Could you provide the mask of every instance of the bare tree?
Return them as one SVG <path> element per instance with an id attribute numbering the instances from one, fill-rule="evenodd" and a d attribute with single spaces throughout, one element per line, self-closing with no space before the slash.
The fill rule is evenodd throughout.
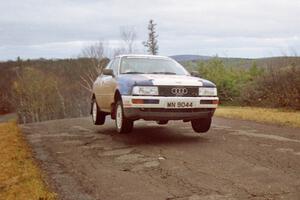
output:
<path id="1" fill-rule="evenodd" d="M 120 28 L 120 34 L 121 38 L 125 44 L 125 49 L 127 53 L 133 53 L 134 51 L 134 44 L 136 40 L 137 36 L 136 32 L 133 26 L 124 26 Z"/>
<path id="2" fill-rule="evenodd" d="M 86 72 L 82 75 L 80 76 L 81 82 L 81 86 L 87 90 L 91 92 L 93 87 L 93 84 L 96 78 L 101 74 L 104 67 L 108 64 L 110 60 L 107 58 L 103 58 L 98 62 L 99 67 L 92 66 L 88 67 L 87 66 Z"/>
<path id="3" fill-rule="evenodd" d="M 92 91 L 93 82 L 98 75 L 102 73 L 103 68 L 106 66 L 110 59 L 106 58 L 106 53 L 112 52 L 113 57 L 114 57 L 121 54 L 128 53 L 133 53 L 134 51 L 134 44 L 136 40 L 137 35 L 133 26 L 124 26 L 120 28 L 120 35 L 125 45 L 118 48 L 115 48 L 105 49 L 105 44 L 104 46 L 103 42 L 98 42 L 92 45 L 87 47 L 82 50 L 82 56 L 91 59 L 91 68 L 87 68 L 86 73 L 81 76 L 80 75 L 81 83 L 82 87 L 89 91 Z"/>
<path id="4" fill-rule="evenodd" d="M 82 87 L 89 91 L 93 91 L 92 90 L 93 83 L 98 75 L 102 73 L 103 68 L 106 66 L 109 61 L 109 59 L 105 57 L 105 50 L 103 42 L 98 42 L 90 46 L 86 47 L 82 50 L 82 56 L 85 57 L 89 58 L 91 62 L 91 65 L 86 69 L 86 73 L 80 76 L 81 82 Z"/>
<path id="5" fill-rule="evenodd" d="M 56 78 L 50 74 L 47 74 L 39 70 L 29 67 L 22 72 L 22 73 L 17 75 L 17 78 L 13 85 L 13 100 L 16 106 L 18 117 L 19 115 L 20 122 L 24 123 L 29 122 L 36 122 L 58 118 L 62 118 L 65 117 L 64 108 L 62 107 L 64 104 L 64 100 L 59 97 L 57 86 Z"/>
<path id="6" fill-rule="evenodd" d="M 125 49 L 127 48 L 121 47 L 117 48 L 112 49 L 113 57 L 123 54 L 125 54 L 129 52 Z"/>
<path id="7" fill-rule="evenodd" d="M 92 62 L 93 66 L 99 74 L 100 72 L 101 74 L 103 67 L 102 65 L 101 67 L 101 60 L 105 57 L 104 54 L 104 44 L 102 42 L 98 42 L 94 44 L 84 48 L 82 51 L 82 56 L 85 57 L 90 58 Z"/>

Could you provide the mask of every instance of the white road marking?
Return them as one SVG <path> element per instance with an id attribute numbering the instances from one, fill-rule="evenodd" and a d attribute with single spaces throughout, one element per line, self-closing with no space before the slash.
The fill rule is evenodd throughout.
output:
<path id="1" fill-rule="evenodd" d="M 277 148 L 276 151 L 281 152 L 294 152 L 294 150 L 290 148 Z"/>
<path id="2" fill-rule="evenodd" d="M 212 125 L 212 128 L 218 130 L 229 129 L 233 128 L 229 126 L 215 125 Z"/>
<path id="3" fill-rule="evenodd" d="M 295 152 L 294 149 L 290 148 L 277 148 L 276 151 L 284 153 L 290 153 L 294 155 L 298 155 L 299 157 L 300 153 L 300 152 Z"/>
<path id="4" fill-rule="evenodd" d="M 244 136 L 253 137 L 269 139 L 274 140 L 286 142 L 293 142 L 300 143 L 300 140 L 292 139 L 280 136 L 267 134 L 254 133 L 250 131 L 240 130 L 235 130 L 232 132 L 228 132 L 228 134 L 235 135 Z"/>
<path id="5" fill-rule="evenodd" d="M 300 152 L 295 152 L 292 154 L 300 156 Z"/>

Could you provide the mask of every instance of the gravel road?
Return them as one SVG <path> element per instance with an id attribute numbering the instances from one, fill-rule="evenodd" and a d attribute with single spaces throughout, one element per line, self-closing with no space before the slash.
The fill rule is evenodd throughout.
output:
<path id="1" fill-rule="evenodd" d="M 192 200 L 267 199 L 300 199 L 300 129 L 266 125 L 253 122 L 220 118 L 215 117 L 210 131 L 205 134 L 194 133 L 190 126 L 190 123 L 172 122 L 165 126 L 158 125 L 153 122 L 136 121 L 134 133 L 122 135 L 115 132 L 113 121 L 108 120 L 105 126 L 93 126 L 90 118 L 64 119 L 32 124 L 23 125 L 22 129 L 33 149 L 34 155 L 39 162 L 46 176 L 46 180 L 52 189 L 58 193 L 59 199 L 68 200 L 88 200 L 92 199 L 107 200 L 167 200 Z"/>

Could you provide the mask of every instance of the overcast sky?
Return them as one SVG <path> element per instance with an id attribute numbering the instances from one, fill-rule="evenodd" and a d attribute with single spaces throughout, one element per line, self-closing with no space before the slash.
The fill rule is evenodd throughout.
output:
<path id="1" fill-rule="evenodd" d="M 147 40 L 147 26 L 149 19 L 153 19 L 157 24 L 157 31 L 159 35 L 159 53 L 163 55 L 188 54 L 215 55 L 229 57 L 259 57 L 300 54 L 300 0 L 122 0 L 8 0 L 0 0 L 0 60 L 15 59 L 18 55 L 22 58 L 56 58 L 75 57 L 79 55 L 82 48 L 98 41 L 105 41 L 112 46 L 117 46 L 120 42 L 120 26 L 133 26 L 138 34 L 136 49 L 141 53 L 145 52 L 140 41 Z"/>

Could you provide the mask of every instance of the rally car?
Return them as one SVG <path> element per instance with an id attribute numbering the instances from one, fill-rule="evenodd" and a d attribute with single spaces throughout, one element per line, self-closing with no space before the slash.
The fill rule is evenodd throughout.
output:
<path id="1" fill-rule="evenodd" d="M 211 125 L 212 117 L 218 104 L 217 89 L 214 83 L 198 77 L 196 73 L 190 74 L 184 67 L 174 60 L 168 57 L 149 55 L 120 55 L 111 60 L 94 82 L 91 103 L 91 113 L 93 121 L 95 125 L 104 125 L 106 116 L 110 115 L 115 122 L 117 132 L 122 133 L 127 133 L 132 131 L 135 120 L 150 120 L 155 121 L 161 125 L 167 124 L 169 120 L 181 120 L 184 122 L 191 122 L 192 127 L 195 132 L 207 132 Z"/>

